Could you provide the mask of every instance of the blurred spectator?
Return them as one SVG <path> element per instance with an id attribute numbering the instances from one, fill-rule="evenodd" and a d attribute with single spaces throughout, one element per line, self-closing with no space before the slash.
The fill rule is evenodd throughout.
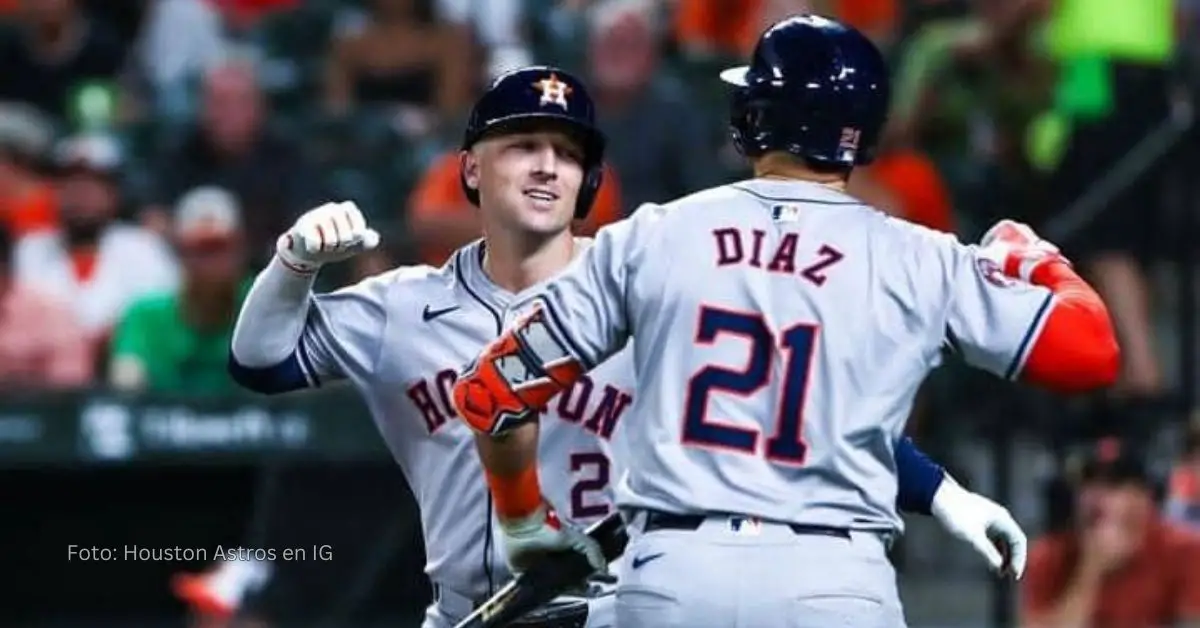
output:
<path id="1" fill-rule="evenodd" d="M 205 0 L 159 0 L 150 5 L 144 20 L 137 52 L 139 69 L 148 84 L 158 111 L 176 115 L 187 111 L 193 82 L 209 70 L 220 64 L 228 52 L 220 14 L 212 2 Z"/>
<path id="2" fill-rule="evenodd" d="M 33 233 L 19 241 L 16 248 L 15 269 L 18 280 L 38 287 L 69 303 L 89 333 L 101 341 L 130 302 L 148 293 L 172 289 L 177 285 L 178 273 L 176 262 L 167 244 L 157 235 L 139 227 L 120 224 L 116 219 L 121 202 L 121 192 L 116 179 L 122 162 L 119 148 L 111 137 L 99 135 L 69 137 L 59 147 L 56 158 L 60 171 L 57 187 L 60 223 L 55 230 Z"/>
<path id="3" fill-rule="evenodd" d="M 44 165 L 48 160 L 53 137 L 53 126 L 43 115 L 29 105 L 2 103 L 0 107 L 0 228 L 14 239 L 35 231 L 52 228 L 56 223 L 56 204 L 52 188 L 43 176 Z"/>
<path id="4" fill-rule="evenodd" d="M 418 258 L 420 263 L 436 266 L 443 264 L 456 249 L 469 242 L 482 236 L 478 210 L 470 203 L 462 189 L 460 177 L 461 155 L 457 150 L 441 156 L 423 175 L 409 199 L 407 221 L 412 237 L 418 244 Z M 590 235 L 604 225 L 622 217 L 621 189 L 617 175 L 610 167 L 606 167 L 605 175 L 596 199 L 585 221 L 577 226 L 576 235 Z"/>
<path id="5" fill-rule="evenodd" d="M 267 128 L 267 107 L 254 70 L 249 63 L 232 60 L 208 72 L 204 78 L 200 120 L 179 145 L 168 150 L 157 158 L 157 180 L 152 203 L 143 216 L 145 223 L 165 231 L 170 222 L 166 208 L 173 206 L 186 191 L 205 185 L 215 185 L 230 191 L 240 200 L 246 238 L 253 264 L 263 264 L 270 257 L 276 236 L 283 232 L 304 209 L 320 203 L 323 194 L 320 178 L 295 142 Z"/>
<path id="6" fill-rule="evenodd" d="M 394 105 L 400 107 L 400 122 L 407 135 L 421 135 L 432 129 L 439 120 L 454 119 L 468 104 L 476 76 L 472 41 L 462 30 L 429 20 L 422 20 L 418 13 L 415 0 L 369 0 L 370 17 L 360 29 L 336 37 L 331 46 L 325 85 L 325 100 L 328 108 L 335 113 L 345 112 L 357 105 Z"/>
<path id="7" fill-rule="evenodd" d="M 902 149 L 917 148 L 929 156 L 943 173 L 954 197 L 972 202 L 960 218 L 976 227 L 992 223 L 1000 215 L 1033 221 L 1029 208 L 1039 204 L 1033 192 L 1041 181 L 1026 152 L 1028 129 L 1051 101 L 1053 69 L 1037 54 L 1036 35 L 1028 20 L 1013 20 L 1006 0 L 970 0 L 971 12 L 957 17 L 940 17 L 922 25 L 902 47 L 893 88 L 893 103 L 884 146 Z"/>
<path id="8" fill-rule="evenodd" d="M 869 17 L 880 8 L 870 5 L 881 5 L 888 14 L 894 13 L 893 0 L 678 0 L 674 16 L 674 37 L 684 53 L 694 59 L 722 57 L 748 58 L 759 35 L 770 25 L 791 15 L 810 13 L 838 16 L 837 10 L 841 4 L 863 5 L 857 12 L 848 17 Z"/>
<path id="9" fill-rule="evenodd" d="M 898 0 L 833 0 L 829 3 L 831 7 L 831 15 L 861 31 L 883 49 L 890 48 L 898 31 L 901 10 Z"/>
<path id="10" fill-rule="evenodd" d="M 609 139 L 605 157 L 620 177 L 624 215 L 646 202 L 664 202 L 721 183 L 722 174 L 715 156 L 718 136 L 683 87 L 662 77 L 660 71 L 659 26 L 656 3 L 646 0 L 605 0 L 594 5 L 589 16 L 589 86 L 597 108 L 598 123 Z"/>
<path id="11" fill-rule="evenodd" d="M 1167 0 L 1039 0 L 1049 8 L 1049 50 L 1061 67 L 1055 113 L 1070 129 L 1065 149 L 1049 188 L 1053 194 L 1051 211 L 1063 211 L 1101 180 L 1112 177 L 1113 168 L 1170 115 L 1170 79 L 1168 67 L 1176 49 L 1174 3 Z M 1166 211 L 1161 163 L 1145 163 L 1139 176 L 1116 193 L 1093 220 L 1059 245 L 1088 275 L 1112 314 L 1122 348 L 1123 376 L 1117 387 L 1134 398 L 1156 397 L 1164 392 L 1163 374 L 1154 349 L 1149 286 L 1142 266 L 1173 254 L 1176 244 L 1164 219 Z"/>
<path id="12" fill-rule="evenodd" d="M 1086 626 L 1097 628 L 1152 628 L 1182 625 L 1200 620 L 1200 537 L 1161 518 L 1155 508 L 1152 482 L 1142 460 L 1119 440 L 1103 438 L 1079 460 L 1072 477 L 1076 500 L 1069 529 L 1044 537 L 1033 544 L 1023 585 L 1021 626 L 1055 628 Z"/>
<path id="13" fill-rule="evenodd" d="M 921 153 L 911 150 L 886 150 L 869 166 L 855 171 L 849 182 L 848 192 L 890 215 L 936 230 L 951 233 L 956 231 L 953 209 L 949 191 L 935 165 Z"/>
<path id="14" fill-rule="evenodd" d="M 1189 424 L 1184 442 L 1182 456 L 1173 469 L 1167 489 L 1165 512 L 1169 519 L 1195 530 L 1200 530 L 1200 413 Z"/>
<path id="15" fill-rule="evenodd" d="M 530 50 L 522 32 L 522 22 L 526 8 L 523 0 L 490 0 L 486 3 L 469 0 L 435 0 L 439 18 L 448 24 L 465 29 L 485 49 L 487 74 L 493 76 L 533 63 Z"/>
<path id="16" fill-rule="evenodd" d="M 10 271 L 12 255 L 12 239 L 0 229 L 0 389 L 11 391 L 15 389 L 32 390 L 47 388 L 73 388 L 87 386 L 92 380 L 94 363 L 86 334 L 66 304 L 40 292 L 35 286 L 16 281 Z"/>
<path id="17" fill-rule="evenodd" d="M 90 19 L 81 11 L 75 0 L 24 0 L 21 14 L 21 36 L 0 39 L 0 91 L 0 100 L 15 100 L 29 103 L 54 116 L 65 119 L 68 115 L 73 91 L 87 80 L 109 81 L 115 78 L 123 63 L 124 51 L 119 41 L 98 22 Z"/>
<path id="18" fill-rule="evenodd" d="M 241 229 L 240 210 L 234 197 L 221 188 L 205 187 L 191 191 L 181 199 L 175 215 L 174 240 L 182 265 L 182 285 L 177 293 L 147 296 L 133 303 L 127 310 L 116 330 L 111 347 L 112 360 L 109 372 L 111 384 L 120 390 L 148 390 L 158 392 L 217 395 L 232 394 L 238 390 L 227 371 L 228 352 L 235 318 L 250 284 L 246 265 L 245 244 Z"/>

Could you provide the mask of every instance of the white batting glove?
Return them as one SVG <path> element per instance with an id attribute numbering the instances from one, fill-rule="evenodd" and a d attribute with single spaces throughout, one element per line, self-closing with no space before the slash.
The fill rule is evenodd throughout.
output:
<path id="1" fill-rule="evenodd" d="M 509 566 L 515 572 L 521 572 L 547 553 L 565 550 L 584 554 L 596 572 L 606 569 L 606 561 L 598 543 L 581 530 L 561 521 L 552 507 L 545 504 L 536 512 L 525 518 L 514 520 L 501 520 L 500 525 L 503 535 Z"/>
<path id="2" fill-rule="evenodd" d="M 1029 282 L 1034 271 L 1041 265 L 1053 260 L 1069 262 L 1061 253 L 1056 245 L 1042 238 L 1027 225 L 1007 219 L 998 222 L 985 233 L 980 242 L 980 255 L 997 264 L 1007 276 Z"/>
<path id="3" fill-rule="evenodd" d="M 1028 543 L 1026 534 L 1015 521 L 1007 509 L 985 497 L 965 490 L 947 474 L 933 498 L 932 514 L 950 534 L 964 541 L 983 557 L 993 571 L 1002 575 L 1010 575 L 1019 580 L 1022 576 L 1026 565 Z"/>
<path id="4" fill-rule="evenodd" d="M 380 243 L 380 234 L 368 227 L 362 213 L 353 201 L 334 203 L 326 203 L 303 214 L 289 230 L 277 239 L 277 254 L 284 263 L 295 271 L 303 273 L 315 273 L 323 264 L 344 260 L 365 251 L 373 249 Z"/>

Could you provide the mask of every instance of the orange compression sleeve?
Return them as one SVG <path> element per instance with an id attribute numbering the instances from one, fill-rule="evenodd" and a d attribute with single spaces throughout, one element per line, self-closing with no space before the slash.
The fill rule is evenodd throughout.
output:
<path id="1" fill-rule="evenodd" d="M 542 500 L 537 468 L 534 463 L 512 475 L 499 475 L 488 471 L 486 475 L 489 488 L 492 494 L 497 515 L 501 519 L 518 519 L 530 516 L 541 506 Z"/>
<path id="2" fill-rule="evenodd" d="M 1031 349 L 1022 374 L 1022 379 L 1058 392 L 1075 393 L 1111 385 L 1116 379 L 1120 365 L 1120 354 L 1113 327 L 1106 308 L 1099 295 L 1063 261 L 1053 261 L 1036 268 L 1031 277 L 1031 282 L 1048 288 L 1053 292 L 1055 301 Z"/>

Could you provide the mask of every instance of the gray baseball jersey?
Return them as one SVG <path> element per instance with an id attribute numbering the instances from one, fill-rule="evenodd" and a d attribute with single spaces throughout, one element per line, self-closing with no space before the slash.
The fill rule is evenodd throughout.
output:
<path id="1" fill-rule="evenodd" d="M 545 307 L 550 336 L 589 368 L 632 342 L 638 393 L 623 436 L 628 455 L 625 476 L 616 489 L 618 506 L 684 513 L 736 513 L 777 521 L 899 531 L 893 449 L 902 432 L 919 385 L 949 350 L 956 352 L 969 364 L 1009 379 L 1017 375 L 1052 300 L 1048 289 L 1008 280 L 993 263 L 952 237 L 893 219 L 832 188 L 806 182 L 758 179 L 710 189 L 668 204 L 643 206 L 630 218 L 602 229 L 594 245 L 536 297 Z"/>
<path id="2" fill-rule="evenodd" d="M 460 249 L 443 268 L 403 267 L 329 294 L 315 296 L 300 344 L 302 363 L 312 384 L 346 378 L 360 390 L 380 431 L 413 490 L 420 507 L 428 560 L 426 570 L 435 583 L 476 599 L 483 599 L 510 578 L 492 521 L 491 502 L 470 428 L 455 417 L 450 392 L 458 370 L 496 336 L 517 314 L 524 295 L 536 291 L 536 287 L 515 295 L 495 286 L 482 270 L 483 245 L 480 241 Z M 541 425 L 540 466 L 545 494 L 565 518 L 585 526 L 602 518 L 611 510 L 611 485 L 617 476 L 610 464 L 609 442 L 632 403 L 632 366 L 628 357 L 615 357 L 551 401 Z"/>

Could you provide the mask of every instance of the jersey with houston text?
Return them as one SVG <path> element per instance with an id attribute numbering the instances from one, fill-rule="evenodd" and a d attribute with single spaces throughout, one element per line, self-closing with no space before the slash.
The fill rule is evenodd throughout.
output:
<path id="1" fill-rule="evenodd" d="M 807 182 L 755 179 L 707 190 L 664 205 L 644 205 L 630 218 L 602 229 L 592 247 L 534 298 L 544 304 L 546 325 L 563 348 L 589 368 L 631 343 L 639 393 L 621 434 L 628 460 L 615 494 L 618 506 L 686 513 L 736 513 L 780 521 L 896 531 L 903 528 L 895 507 L 897 480 L 893 447 L 901 435 L 919 385 L 946 353 L 956 353 L 968 364 L 1006 378 L 1016 377 L 1053 301 L 1048 289 L 1010 280 L 975 248 L 953 238 L 892 218 L 832 188 Z"/>
<path id="2" fill-rule="evenodd" d="M 300 345 L 301 362 L 312 385 L 347 378 L 361 392 L 382 435 L 408 481 L 419 504 L 427 554 L 426 571 L 435 583 L 476 599 L 484 598 L 510 578 L 493 523 L 492 503 L 470 428 L 454 415 L 450 390 L 458 372 L 530 302 L 522 297 L 538 287 L 514 295 L 493 284 L 482 269 L 483 243 L 477 242 L 460 249 L 444 267 L 402 267 L 332 293 L 314 296 Z M 551 401 L 541 423 L 539 457 L 543 491 L 562 517 L 584 526 L 599 520 L 610 511 L 617 470 L 610 465 L 609 443 L 632 402 L 632 366 L 628 358 L 618 355 Z"/>

